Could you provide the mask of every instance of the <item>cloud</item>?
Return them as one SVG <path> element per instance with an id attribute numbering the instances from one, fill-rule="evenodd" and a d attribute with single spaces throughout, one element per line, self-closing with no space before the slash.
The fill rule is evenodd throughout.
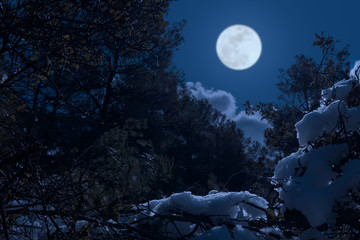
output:
<path id="1" fill-rule="evenodd" d="M 231 93 L 221 90 L 206 89 L 199 83 L 188 82 L 186 85 L 187 88 L 196 99 L 207 99 L 211 105 L 222 113 L 226 115 L 228 119 L 235 121 L 238 128 L 242 129 L 244 133 L 245 137 L 249 137 L 258 142 L 264 145 L 264 130 L 272 127 L 266 120 L 261 120 L 261 115 L 257 112 L 253 115 L 248 115 L 243 111 L 237 112 L 236 100 Z"/>
<path id="2" fill-rule="evenodd" d="M 253 141 L 254 140 L 257 141 L 263 145 L 265 145 L 264 138 L 264 132 L 267 128 L 271 128 L 271 126 L 268 122 L 267 120 L 262 120 L 259 112 L 255 112 L 254 115 L 248 115 L 243 111 L 242 111 L 236 115 L 234 119 L 231 119 L 236 122 L 237 127 L 241 129 L 244 133 L 245 137 L 251 137 Z"/>
<path id="3" fill-rule="evenodd" d="M 236 112 L 236 102 L 234 97 L 229 93 L 222 90 L 216 90 L 206 89 L 202 86 L 200 82 L 195 83 L 191 82 L 186 83 L 187 88 L 192 94 L 196 99 L 207 99 L 208 101 L 211 105 L 222 113 L 226 115 L 230 119 L 234 117 Z"/>

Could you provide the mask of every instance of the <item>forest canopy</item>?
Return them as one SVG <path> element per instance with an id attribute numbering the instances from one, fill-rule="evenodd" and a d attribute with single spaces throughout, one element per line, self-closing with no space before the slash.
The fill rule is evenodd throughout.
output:
<path id="1" fill-rule="evenodd" d="M 184 40 L 181 32 L 186 22 L 169 24 L 165 19 L 171 0 L 91 0 L 87 1 L 77 0 L 1 0 L 0 10 L 0 239 L 11 239 L 287 239 L 307 235 L 354 239 L 359 238 L 359 223 L 344 216 L 352 211 L 350 217 L 356 219 L 360 214 L 356 207 L 359 203 L 358 174 L 351 170 L 359 168 L 359 129 L 356 122 L 359 118 L 359 66 L 354 66 L 349 76 L 348 48 L 336 49 L 334 38 L 321 34 L 315 36 L 314 47 L 318 47 L 323 55 L 320 62 L 303 55 L 297 56 L 293 65 L 288 70 L 281 70 L 282 78 L 278 85 L 281 94 L 282 104 L 260 103 L 254 106 L 247 104 L 249 114 L 259 114 L 273 126 L 265 131 L 265 146 L 244 137 L 243 131 L 205 99 L 197 99 L 185 83 L 185 76 L 172 62 L 173 54 Z M 298 199 L 308 202 L 310 207 L 318 200 L 326 203 L 316 217 L 305 204 L 298 204 Z M 311 179 L 317 170 L 325 172 L 312 184 Z M 328 195 L 313 195 L 309 189 L 319 189 Z M 302 188 L 298 197 L 294 197 L 297 187 Z M 342 201 L 345 196 L 352 201 Z"/>

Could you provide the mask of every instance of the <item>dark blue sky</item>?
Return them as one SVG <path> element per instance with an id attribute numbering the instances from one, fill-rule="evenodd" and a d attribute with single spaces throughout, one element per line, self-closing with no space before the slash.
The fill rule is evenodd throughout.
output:
<path id="1" fill-rule="evenodd" d="M 352 66 L 355 61 L 360 59 L 360 27 L 359 23 L 360 1 L 353 0 L 249 0 L 179 0 L 171 5 L 167 18 L 170 23 L 186 19 L 187 23 L 183 32 L 185 42 L 175 54 L 174 61 L 176 66 L 184 71 L 186 75 L 186 81 L 201 82 L 204 87 L 228 91 L 236 98 L 238 107 L 242 107 L 246 100 L 250 100 L 253 104 L 260 101 L 271 102 L 277 101 L 278 92 L 275 85 L 278 81 L 279 68 L 286 68 L 293 63 L 295 55 L 303 53 L 318 60 L 320 52 L 318 48 L 312 47 L 312 43 L 315 39 L 314 33 L 321 33 L 322 31 L 340 41 L 339 48 L 350 43 L 350 59 Z M 236 71 L 229 69 L 222 64 L 216 55 L 215 46 L 218 35 L 227 27 L 235 24 L 242 24 L 250 26 L 258 33 L 262 41 L 263 50 L 259 60 L 252 68 L 242 71 Z"/>

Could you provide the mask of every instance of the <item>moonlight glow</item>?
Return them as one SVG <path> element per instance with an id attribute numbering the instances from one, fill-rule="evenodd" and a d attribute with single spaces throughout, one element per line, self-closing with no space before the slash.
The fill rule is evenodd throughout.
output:
<path id="1" fill-rule="evenodd" d="M 255 64 L 259 58 L 261 54 L 262 46 L 260 38 L 256 32 L 251 28 L 247 26 L 243 25 L 234 25 L 225 29 L 219 36 L 217 40 L 216 47 L 217 54 L 219 58 L 223 64 L 231 69 L 238 70 L 243 70 L 249 68 Z"/>

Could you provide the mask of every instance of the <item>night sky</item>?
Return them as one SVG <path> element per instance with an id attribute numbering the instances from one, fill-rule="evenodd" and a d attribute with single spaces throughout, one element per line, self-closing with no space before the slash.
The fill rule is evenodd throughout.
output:
<path id="1" fill-rule="evenodd" d="M 271 102 L 277 102 L 278 91 L 275 84 L 278 82 L 279 68 L 286 68 L 292 64 L 296 55 L 301 53 L 319 60 L 321 51 L 316 47 L 312 47 L 312 43 L 315 39 L 314 33 L 321 33 L 322 31 L 340 41 L 339 48 L 349 44 L 351 54 L 349 59 L 352 67 L 355 61 L 360 59 L 360 28 L 359 21 L 360 1 L 348 0 L 295 0 L 227 0 L 223 1 L 217 0 L 180 0 L 171 4 L 167 19 L 172 23 L 186 18 L 187 22 L 183 34 L 185 41 L 175 55 L 174 64 L 186 74 L 186 81 L 199 82 L 206 88 L 219 89 L 230 92 L 235 98 L 240 109 L 247 99 L 253 104 L 260 101 Z M 251 68 L 241 71 L 234 71 L 224 66 L 217 57 L 215 47 L 218 35 L 227 27 L 236 24 L 242 24 L 251 27 L 259 34 L 262 42 L 262 53 L 258 62 Z"/>

